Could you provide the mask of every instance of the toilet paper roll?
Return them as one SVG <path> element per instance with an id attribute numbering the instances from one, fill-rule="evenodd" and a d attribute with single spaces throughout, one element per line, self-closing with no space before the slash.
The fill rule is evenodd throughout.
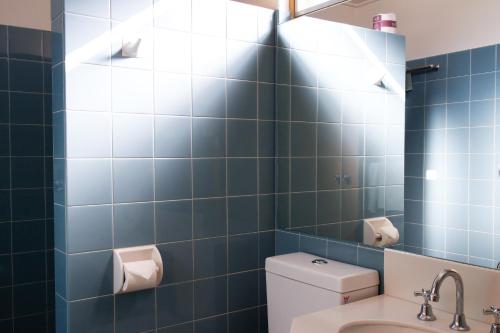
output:
<path id="1" fill-rule="evenodd" d="M 128 262 L 124 263 L 124 270 L 125 280 L 122 289 L 123 292 L 128 292 L 150 288 L 154 288 L 157 284 L 158 275 L 157 273 L 159 269 L 156 263 L 152 260 L 144 260 L 138 261 Z"/>
<path id="2" fill-rule="evenodd" d="M 395 227 L 391 226 L 384 226 L 379 229 L 379 233 L 382 239 L 378 242 L 378 246 L 383 246 L 383 247 L 392 245 L 396 244 L 399 240 L 399 233 L 397 229 Z"/>

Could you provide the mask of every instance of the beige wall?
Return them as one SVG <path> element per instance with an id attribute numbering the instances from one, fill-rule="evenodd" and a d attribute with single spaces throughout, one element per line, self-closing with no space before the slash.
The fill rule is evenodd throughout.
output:
<path id="1" fill-rule="evenodd" d="M 357 9 L 345 6 L 330 7 L 314 15 L 320 17 L 371 28 L 372 17 L 378 13 L 389 12 L 396 12 L 398 21 L 398 32 L 407 37 L 407 59 L 414 59 L 482 46 L 500 43 L 500 0 L 379 0 Z"/>
<path id="2" fill-rule="evenodd" d="M 8 25 L 26 27 L 45 30 L 51 30 L 50 13 L 50 0 L 0 0 L 0 24 L 4 25 Z"/>

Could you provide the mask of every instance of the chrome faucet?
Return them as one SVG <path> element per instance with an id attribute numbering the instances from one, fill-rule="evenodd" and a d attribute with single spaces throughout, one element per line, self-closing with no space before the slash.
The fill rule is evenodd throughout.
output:
<path id="1" fill-rule="evenodd" d="M 489 306 L 491 307 L 487 309 L 483 309 L 483 313 L 486 315 L 493 315 L 495 319 L 494 320 L 491 327 L 490 333 L 500 333 L 500 308 L 498 308 L 494 306 Z"/>
<path id="2" fill-rule="evenodd" d="M 434 302 L 439 302 L 440 296 L 440 289 L 443 281 L 448 277 L 452 277 L 455 283 L 456 289 L 456 310 L 452 321 L 450 325 L 449 324 L 450 329 L 458 331 L 467 331 L 470 329 L 466 322 L 466 318 L 464 312 L 464 291 L 463 282 L 461 277 L 457 271 L 450 269 L 445 269 L 439 273 L 434 280 L 431 289 L 429 299 Z"/>

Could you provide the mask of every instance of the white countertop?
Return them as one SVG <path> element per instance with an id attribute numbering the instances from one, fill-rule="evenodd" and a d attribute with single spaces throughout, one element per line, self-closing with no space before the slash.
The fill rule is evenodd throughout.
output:
<path id="1" fill-rule="evenodd" d="M 360 301 L 301 316 L 295 318 L 292 324 L 291 333 L 337 333 L 344 327 L 355 322 L 380 322 L 401 323 L 416 328 L 422 328 L 438 332 L 454 332 L 448 326 L 452 318 L 452 314 L 442 311 L 434 309 L 437 320 L 430 322 L 424 322 L 417 319 L 416 315 L 419 311 L 421 305 L 389 296 L 381 295 Z M 489 325 L 468 318 L 467 322 L 471 329 L 469 332 L 476 333 L 487 333 L 491 330 Z"/>

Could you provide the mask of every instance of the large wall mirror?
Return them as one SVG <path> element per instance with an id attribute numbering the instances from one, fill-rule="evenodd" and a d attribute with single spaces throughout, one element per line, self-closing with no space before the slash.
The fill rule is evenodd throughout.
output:
<path id="1" fill-rule="evenodd" d="M 474 1 L 456 0 L 352 0 L 323 7 L 318 0 L 300 10 L 301 16 L 283 23 L 278 27 L 277 82 L 277 224 L 282 229 L 374 246 L 389 247 L 496 269 L 500 259 L 500 115 L 500 2 L 493 0 Z M 374 16 L 383 13 L 395 14 L 397 33 L 372 30 Z"/>

